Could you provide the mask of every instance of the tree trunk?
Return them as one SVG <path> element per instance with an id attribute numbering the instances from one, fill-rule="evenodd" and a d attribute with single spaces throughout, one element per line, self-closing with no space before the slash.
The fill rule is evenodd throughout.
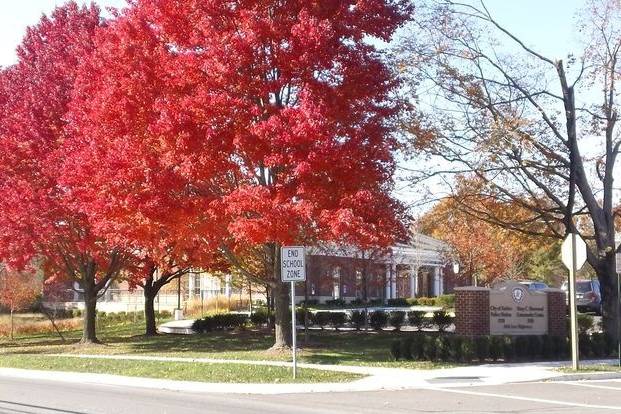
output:
<path id="1" fill-rule="evenodd" d="M 90 289 L 84 289 L 84 301 L 85 305 L 83 321 L 83 335 L 81 341 L 82 344 L 100 343 L 96 335 L 96 313 L 97 295 L 95 291 Z"/>
<path id="2" fill-rule="evenodd" d="M 278 280 L 272 288 L 272 295 L 274 302 L 275 337 L 275 342 L 272 349 L 288 349 L 291 345 L 291 334 L 289 302 L 289 296 L 286 285 Z"/>
<path id="3" fill-rule="evenodd" d="M 157 294 L 157 290 L 152 287 L 145 284 L 143 292 L 144 292 L 145 306 L 144 313 L 145 311 L 145 336 L 153 336 L 157 335 L 156 320 L 155 314 L 154 299 Z"/>
<path id="4" fill-rule="evenodd" d="M 617 293 L 617 279 L 615 265 L 615 257 L 613 253 L 612 255 L 607 255 L 605 259 L 602 259 L 601 265 L 596 270 L 601 289 L 603 309 L 603 327 L 605 332 L 616 340 L 619 337 L 618 326 L 619 299 Z"/>
<path id="5" fill-rule="evenodd" d="M 14 338 L 14 312 L 12 308 L 10 311 L 10 339 L 13 340 Z"/>

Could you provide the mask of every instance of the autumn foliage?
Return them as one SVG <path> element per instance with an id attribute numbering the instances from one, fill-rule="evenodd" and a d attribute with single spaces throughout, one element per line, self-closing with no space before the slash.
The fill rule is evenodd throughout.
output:
<path id="1" fill-rule="evenodd" d="M 144 276 L 155 267 L 170 272 L 193 266 L 207 270 L 235 267 L 247 278 L 263 280 L 273 288 L 277 306 L 277 345 L 289 340 L 282 330 L 286 315 L 286 294 L 278 277 L 278 247 L 285 244 L 347 243 L 363 247 L 384 247 L 405 236 L 404 209 L 391 195 L 397 143 L 392 132 L 399 107 L 389 96 L 399 87 L 370 38 L 387 41 L 412 11 L 409 0 L 331 0 L 303 1 L 137 0 L 103 24 L 95 8 L 79 8 L 73 3 L 60 9 L 30 34 L 49 37 L 49 42 L 27 42 L 18 65 L 3 72 L 3 84 L 7 86 L 5 114 L 17 113 L 16 128 L 2 131 L 2 145 L 12 151 L 0 163 L 7 165 L 5 185 L 12 195 L 0 208 L 11 213 L 0 224 L 0 249 L 6 247 L 12 258 L 42 253 L 50 263 L 66 263 L 66 258 L 83 257 L 108 277 L 121 265 Z M 24 87 L 32 59 L 46 63 L 35 67 L 33 95 L 11 99 L 12 84 Z M 34 133 L 24 140 L 19 133 L 35 121 Z M 26 203 L 19 205 L 17 194 L 26 185 Z M 53 248 L 68 247 L 60 257 Z M 41 102 L 52 109 L 34 110 Z M 19 163 L 23 159 L 32 159 L 32 165 Z"/>

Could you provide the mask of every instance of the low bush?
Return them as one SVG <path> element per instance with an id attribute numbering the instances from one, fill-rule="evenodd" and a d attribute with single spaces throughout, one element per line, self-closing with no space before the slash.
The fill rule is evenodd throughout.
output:
<path id="1" fill-rule="evenodd" d="M 380 310 L 379 310 L 372 312 L 370 315 L 370 325 L 371 325 L 373 329 L 378 331 L 385 327 L 388 321 L 388 316 L 385 311 Z"/>
<path id="2" fill-rule="evenodd" d="M 442 310 L 441 311 L 437 311 L 433 313 L 432 319 L 432 323 L 436 326 L 440 332 L 444 332 L 453 322 L 454 318 L 447 312 Z"/>
<path id="3" fill-rule="evenodd" d="M 438 306 L 444 308 L 454 308 L 455 304 L 455 295 L 453 294 L 444 294 L 446 295 L 441 295 L 435 298 L 434 297 L 435 306 Z"/>
<path id="4" fill-rule="evenodd" d="M 350 320 L 352 325 L 356 330 L 360 330 L 364 325 L 365 327 L 367 315 L 365 310 L 354 310 L 351 314 Z"/>
<path id="5" fill-rule="evenodd" d="M 377 306 L 379 306 L 383 305 L 383 300 L 381 299 L 372 299 L 368 301 L 368 306 L 372 307 Z"/>
<path id="6" fill-rule="evenodd" d="M 243 328 L 248 321 L 248 317 L 244 314 L 236 314 L 229 313 L 225 314 L 216 314 L 200 319 L 195 320 L 192 326 L 193 330 L 198 333 L 204 333 L 221 330 L 230 330 L 238 328 Z"/>
<path id="7" fill-rule="evenodd" d="M 459 362 L 469 363 L 475 360 L 481 362 L 501 360 L 507 362 L 519 360 L 523 361 L 556 360 L 565 358 L 568 353 L 568 342 L 566 338 L 550 336 L 501 336 L 463 337 L 451 334 L 411 333 L 403 336 L 398 342 L 399 346 L 398 354 L 400 359 L 426 361 Z M 613 355 L 616 351 L 615 346 L 607 345 L 606 336 L 602 334 L 580 336 L 580 347 L 581 357 L 585 358 L 589 357 L 604 358 Z"/>
<path id="8" fill-rule="evenodd" d="M 399 361 L 401 359 L 402 351 L 402 346 L 401 341 L 397 340 L 394 340 L 391 344 L 390 351 L 391 355 L 395 361 Z"/>
<path id="9" fill-rule="evenodd" d="M 410 306 L 415 306 L 419 305 L 418 299 L 416 298 L 407 298 L 406 301 L 407 305 Z"/>
<path id="10" fill-rule="evenodd" d="M 586 334 L 592 330 L 594 326 L 594 319 L 592 315 L 585 314 L 579 313 L 577 316 L 577 320 L 578 330 L 580 334 Z"/>
<path id="11" fill-rule="evenodd" d="M 421 306 L 435 306 L 436 302 L 435 303 L 435 298 L 421 297 L 422 298 L 417 298 L 418 305 Z"/>
<path id="12" fill-rule="evenodd" d="M 330 322 L 330 312 L 316 312 L 314 315 L 314 324 L 318 326 L 323 330 Z"/>
<path id="13" fill-rule="evenodd" d="M 419 331 L 428 326 L 428 321 L 424 314 L 427 314 L 423 311 L 410 311 L 407 315 L 409 325 L 415 327 Z"/>
<path id="14" fill-rule="evenodd" d="M 353 306 L 363 306 L 364 304 L 364 300 L 361 298 L 358 298 L 351 300 L 350 305 Z"/>
<path id="15" fill-rule="evenodd" d="M 319 300 L 315 299 L 307 299 L 309 300 L 304 300 L 300 302 L 300 305 L 305 306 L 303 305 L 310 306 L 316 306 L 319 304 Z"/>
<path id="16" fill-rule="evenodd" d="M 343 326 L 346 322 L 347 321 L 347 317 L 346 313 L 342 312 L 329 312 L 329 319 L 330 323 L 335 330 L 337 330 Z"/>
<path id="17" fill-rule="evenodd" d="M 346 305 L 346 301 L 343 299 L 342 299 L 338 298 L 340 299 L 327 300 L 326 299 L 325 304 L 330 307 L 337 308 L 341 308 L 345 306 Z"/>
<path id="18" fill-rule="evenodd" d="M 270 315 L 270 313 L 267 308 L 259 308 L 255 310 L 254 310 L 252 314 L 250 316 L 250 321 L 254 326 L 259 327 L 263 326 L 268 324 Z"/>
<path id="19" fill-rule="evenodd" d="M 406 307 L 408 306 L 407 299 L 405 298 L 390 298 L 392 299 L 387 299 L 386 304 L 390 307 Z"/>
<path id="20" fill-rule="evenodd" d="M 395 328 L 395 331 L 400 331 L 401 327 L 404 325 L 405 321 L 405 315 L 406 315 L 404 311 L 395 311 L 390 313 L 389 320 L 389 324 Z"/>

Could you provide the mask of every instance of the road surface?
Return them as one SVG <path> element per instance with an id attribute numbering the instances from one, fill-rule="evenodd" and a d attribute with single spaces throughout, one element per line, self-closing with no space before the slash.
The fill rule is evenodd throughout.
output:
<path id="1" fill-rule="evenodd" d="M 608 413 L 621 412 L 621 380 L 578 382 L 523 383 L 498 386 L 455 387 L 447 388 L 354 393 L 306 394 L 272 395 L 236 395 L 200 394 L 83 384 L 60 383 L 48 381 L 0 378 L 0 413 L 87 414 L 103 413 L 128 414 L 198 413 L 205 414 L 227 413 L 244 414 L 268 413 L 273 414 L 313 414 L 342 413 L 346 414 L 381 413 L 432 413 L 437 412 L 458 413 L 564 413 Z"/>

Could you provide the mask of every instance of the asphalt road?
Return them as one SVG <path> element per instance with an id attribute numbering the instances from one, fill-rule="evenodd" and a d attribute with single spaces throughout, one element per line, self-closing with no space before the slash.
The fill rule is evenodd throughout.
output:
<path id="1" fill-rule="evenodd" d="M 198 394 L 81 384 L 73 384 L 0 378 L 0 413 L 87 414 L 95 413 L 134 414 L 184 413 L 295 414 L 352 413 L 433 413 L 437 412 L 456 413 L 564 413 L 606 413 L 621 412 L 621 380 L 578 382 L 523 383 L 498 386 L 461 387 L 356 393 L 306 394 L 276 395 L 271 396 Z"/>

